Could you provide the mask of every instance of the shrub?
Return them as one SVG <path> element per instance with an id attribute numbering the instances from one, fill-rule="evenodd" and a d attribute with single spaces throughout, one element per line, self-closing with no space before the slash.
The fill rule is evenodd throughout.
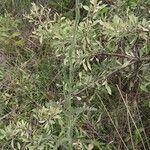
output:
<path id="1" fill-rule="evenodd" d="M 33 27 L 32 38 L 40 41 L 38 51 L 28 51 L 28 58 L 24 53 L 20 53 L 23 59 L 20 59 L 18 64 L 12 65 L 2 68 L 0 74 L 0 80 L 5 85 L 1 89 L 1 112 L 3 121 L 0 125 L 0 145 L 2 149 L 27 149 L 32 150 L 37 149 L 41 150 L 50 149 L 126 149 L 149 149 L 149 138 L 148 119 L 150 80 L 149 64 L 150 62 L 149 37 L 150 23 L 145 14 L 143 15 L 141 6 L 146 7 L 144 2 L 136 2 L 121 1 L 112 6 L 95 0 L 91 0 L 89 5 L 81 4 L 76 0 L 75 17 L 72 19 L 65 17 L 61 14 L 57 13 L 45 6 L 39 5 L 32 3 L 31 11 L 24 17 L 29 21 L 29 25 Z M 6 25 L 0 26 L 0 30 L 6 34 L 10 35 L 16 32 L 18 23 L 16 21 L 3 17 L 2 23 L 8 22 L 8 31 Z M 18 41 L 15 39 L 13 43 L 15 45 L 11 50 L 20 51 L 19 46 L 23 47 L 23 45 L 16 46 L 14 42 Z M 10 42 L 2 46 L 5 51 L 10 49 Z M 85 12 L 85 16 L 81 16 L 80 12 L 83 8 Z M 138 14 L 135 5 L 140 7 Z M 70 1 L 63 1 L 66 5 Z M 1 42 L 7 40 L 2 38 Z M 16 36 L 20 39 L 20 34 Z"/>

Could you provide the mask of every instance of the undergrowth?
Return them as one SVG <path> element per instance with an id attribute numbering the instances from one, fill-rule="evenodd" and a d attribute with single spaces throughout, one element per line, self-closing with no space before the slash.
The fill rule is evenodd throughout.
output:
<path id="1" fill-rule="evenodd" d="M 37 1 L 33 3 L 29 0 L 24 2 L 17 0 L 12 1 L 2 1 L 0 20 L 0 149 L 5 150 L 54 150 L 119 150 L 146 150 L 150 149 L 150 133 L 149 131 L 150 111 L 150 29 L 149 12 L 148 8 L 150 4 L 149 0 L 145 1 L 126 0 L 120 1 L 105 1 L 92 0 L 89 2 L 77 0 L 73 1 L 50 2 L 46 1 Z"/>

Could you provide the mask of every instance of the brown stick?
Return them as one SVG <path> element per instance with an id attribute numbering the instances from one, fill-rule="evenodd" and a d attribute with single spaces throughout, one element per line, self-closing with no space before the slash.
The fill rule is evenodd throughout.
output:
<path id="1" fill-rule="evenodd" d="M 150 57 L 134 57 L 127 55 L 123 54 L 111 53 L 107 53 L 101 52 L 103 53 L 99 53 L 94 56 L 98 56 L 96 57 L 100 56 L 103 57 L 101 56 L 113 57 L 117 57 L 129 59 L 135 61 L 143 61 L 150 62 Z"/>

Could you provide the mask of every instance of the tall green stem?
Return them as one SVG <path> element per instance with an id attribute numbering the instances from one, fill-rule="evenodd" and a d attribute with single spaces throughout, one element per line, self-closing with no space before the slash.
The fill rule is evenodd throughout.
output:
<path id="1" fill-rule="evenodd" d="M 68 108 L 72 107 L 71 106 L 71 95 L 73 87 L 74 79 L 74 71 L 73 62 L 74 64 L 73 60 L 75 56 L 73 55 L 75 55 L 76 47 L 76 39 L 78 27 L 80 16 L 79 1 L 80 0 L 76 0 L 76 4 L 75 15 L 76 13 L 75 18 L 75 23 L 73 32 L 72 43 L 71 48 L 69 50 L 69 86 L 68 84 L 69 88 L 69 92 L 68 96 L 69 98 L 67 106 L 68 104 Z"/>
<path id="2" fill-rule="evenodd" d="M 66 101 L 66 109 L 67 109 L 69 113 L 67 119 L 68 117 L 68 126 L 67 137 L 69 141 L 69 150 L 70 150 L 74 149 L 72 147 L 72 142 L 73 130 L 72 123 L 73 117 L 71 111 L 71 109 L 72 105 L 71 107 L 72 96 L 71 94 L 73 89 L 74 79 L 74 63 L 73 61 L 76 49 L 76 39 L 78 27 L 80 17 L 79 0 L 76 0 L 76 2 L 75 6 L 76 4 L 75 15 L 76 13 L 75 18 L 75 23 L 73 32 L 72 43 L 71 48 L 69 50 L 69 81 L 68 83 L 69 91 Z"/>

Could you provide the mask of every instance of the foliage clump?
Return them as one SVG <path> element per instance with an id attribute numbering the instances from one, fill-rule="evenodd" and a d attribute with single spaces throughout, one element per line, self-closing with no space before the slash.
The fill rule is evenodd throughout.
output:
<path id="1" fill-rule="evenodd" d="M 59 8 L 60 4 L 53 3 L 51 4 L 39 2 L 41 4 L 28 2 L 31 6 L 30 10 L 24 12 L 16 17 L 15 13 L 0 16 L 0 62 L 6 62 L 0 65 L 0 121 L 0 149 L 41 150 L 62 149 L 66 150 L 75 149 L 87 150 L 102 149 L 106 150 L 121 149 L 142 149 L 146 150 L 150 148 L 149 142 L 150 138 L 149 130 L 150 84 L 150 22 L 147 15 L 149 2 L 147 1 L 105 1 L 92 0 L 88 3 L 77 0 L 73 4 L 66 0 Z M 73 9 L 71 17 L 66 11 L 68 6 L 72 6 Z M 55 8 L 65 9 L 62 11 L 48 7 L 53 5 Z M 9 8 L 5 2 L 4 7 Z"/>

